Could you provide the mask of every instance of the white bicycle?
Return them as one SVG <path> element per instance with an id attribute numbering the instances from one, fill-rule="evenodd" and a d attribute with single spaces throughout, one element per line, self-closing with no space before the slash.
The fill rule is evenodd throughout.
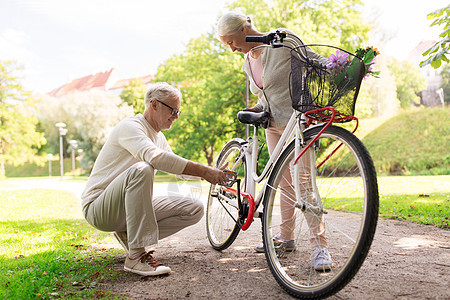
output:
<path id="1" fill-rule="evenodd" d="M 207 232 L 210 243 L 215 250 L 223 250 L 231 245 L 241 230 L 247 230 L 256 216 L 262 220 L 262 235 L 266 260 L 273 275 L 284 290 L 295 297 L 313 299 L 328 297 L 343 288 L 356 274 L 366 257 L 374 236 L 378 214 L 378 190 L 376 174 L 371 157 L 362 142 L 349 131 L 331 123 L 339 122 L 358 121 L 353 115 L 354 105 L 364 73 L 364 64 L 356 56 L 352 62 L 357 70 L 357 79 L 353 76 L 355 70 L 347 70 L 353 77 L 345 85 L 335 86 L 324 79 L 332 77 L 328 70 L 308 57 L 305 48 L 284 32 L 278 32 L 262 37 L 247 37 L 247 41 L 262 42 L 268 47 L 290 47 L 292 56 L 291 93 L 294 109 L 289 121 L 273 153 L 261 174 L 257 174 L 258 155 L 259 149 L 258 129 L 268 121 L 269 114 L 265 112 L 258 113 L 243 111 L 238 114 L 239 122 L 255 126 L 253 135 L 246 140 L 236 138 L 229 141 L 222 149 L 216 163 L 217 167 L 227 166 L 232 172 L 233 179 L 229 185 L 211 185 L 207 205 Z M 318 243 L 317 230 L 322 230 L 327 241 L 327 246 L 334 262 L 327 271 L 316 271 L 311 262 L 311 246 Z M 295 243 L 295 248 L 282 242 L 279 238 L 282 231 L 288 231 Z"/>

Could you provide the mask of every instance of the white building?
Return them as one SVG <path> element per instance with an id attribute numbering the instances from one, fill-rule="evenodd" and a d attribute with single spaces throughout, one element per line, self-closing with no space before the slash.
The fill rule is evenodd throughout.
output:
<path id="1" fill-rule="evenodd" d="M 429 65 L 425 66 L 427 67 L 419 68 L 420 74 L 424 76 L 427 80 L 427 89 L 420 92 L 421 104 L 427 106 L 438 106 L 443 105 L 443 90 L 441 89 L 442 81 L 441 73 L 442 67 L 435 69 Z M 420 62 L 426 58 L 422 54 L 434 45 L 436 41 L 432 41 L 422 41 L 409 53 L 408 60 L 410 62 L 415 66 L 419 66 Z"/>

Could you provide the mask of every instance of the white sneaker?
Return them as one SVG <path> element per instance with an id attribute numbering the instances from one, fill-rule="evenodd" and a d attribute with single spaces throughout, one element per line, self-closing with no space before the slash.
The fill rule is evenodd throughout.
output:
<path id="1" fill-rule="evenodd" d="M 296 244 L 294 240 L 287 240 L 276 236 L 273 238 L 275 250 L 279 250 L 283 249 L 283 251 L 290 252 L 292 252 L 296 250 Z M 259 253 L 264 253 L 264 244 L 262 243 L 260 245 L 255 246 L 255 251 Z"/>
<path id="2" fill-rule="evenodd" d="M 332 265 L 332 261 L 331 257 L 327 248 L 315 248 L 312 255 L 312 260 L 314 267 L 315 271 L 327 271 L 331 269 Z"/>
<path id="3" fill-rule="evenodd" d="M 149 251 L 140 257 L 136 259 L 132 259 L 127 256 L 125 262 L 124 266 L 124 270 L 130 272 L 143 276 L 153 276 L 165 274 L 170 273 L 171 269 L 167 266 L 163 266 L 161 262 L 158 261 L 150 255 L 155 251 Z"/>

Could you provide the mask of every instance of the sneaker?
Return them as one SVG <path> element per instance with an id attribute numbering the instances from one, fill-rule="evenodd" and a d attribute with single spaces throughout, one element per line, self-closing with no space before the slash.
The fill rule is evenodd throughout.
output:
<path id="1" fill-rule="evenodd" d="M 295 251 L 296 249 L 296 244 L 294 240 L 286 240 L 277 236 L 276 235 L 273 239 L 274 241 L 274 245 L 276 250 L 280 249 L 283 247 L 284 247 L 284 251 L 289 252 Z M 255 247 L 255 251 L 259 253 L 263 253 L 264 251 L 264 245 L 263 243 Z"/>
<path id="2" fill-rule="evenodd" d="M 141 256 L 140 258 L 134 259 L 129 258 L 127 254 L 124 266 L 124 270 L 130 272 L 143 276 L 153 276 L 170 273 L 171 269 L 167 266 L 163 266 L 162 263 L 153 258 L 152 255 L 154 251 L 149 251 Z"/>
<path id="3" fill-rule="evenodd" d="M 315 248 L 312 255 L 312 260 L 314 267 L 315 271 L 327 271 L 331 269 L 332 265 L 332 261 L 331 257 L 327 248 Z"/>
<path id="4" fill-rule="evenodd" d="M 129 251 L 128 244 L 127 232 L 113 232 L 113 236 L 118 240 L 121 245 L 125 250 L 128 255 Z"/>

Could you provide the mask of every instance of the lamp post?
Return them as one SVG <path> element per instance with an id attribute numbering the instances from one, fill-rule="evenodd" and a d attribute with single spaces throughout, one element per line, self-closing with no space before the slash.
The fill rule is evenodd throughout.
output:
<path id="1" fill-rule="evenodd" d="M 60 122 L 55 124 L 56 126 L 59 130 L 59 134 L 60 152 L 60 171 L 61 179 L 63 179 L 64 170 L 63 169 L 63 139 L 62 137 L 67 134 L 67 129 L 65 129 L 66 125 L 65 123 Z"/>
<path id="2" fill-rule="evenodd" d="M 49 177 L 53 176 L 52 175 L 52 168 L 51 166 L 52 162 L 53 154 L 50 153 L 46 156 L 48 156 L 49 172 Z"/>
<path id="3" fill-rule="evenodd" d="M 75 176 L 75 154 L 76 150 L 78 147 L 78 142 L 75 140 L 70 140 L 69 142 L 71 146 L 72 158 L 72 176 Z"/>

